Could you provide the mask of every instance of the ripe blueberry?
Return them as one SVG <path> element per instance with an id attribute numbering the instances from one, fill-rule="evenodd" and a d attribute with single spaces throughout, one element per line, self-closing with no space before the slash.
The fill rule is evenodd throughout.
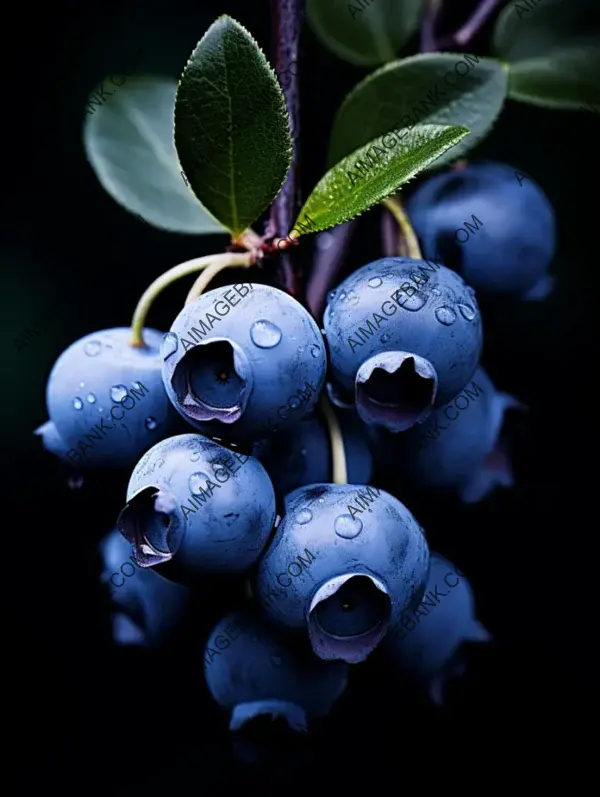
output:
<path id="1" fill-rule="evenodd" d="M 454 397 L 470 379 L 478 363 L 482 345 L 481 319 L 474 292 L 458 275 L 441 265 L 408 258 L 384 258 L 366 265 L 353 273 L 330 295 L 324 316 L 324 327 L 329 346 L 333 375 L 343 390 L 354 391 L 357 411 L 365 422 L 382 426 L 393 432 L 403 431 L 424 420 L 434 407 L 441 406 Z"/>
<path id="2" fill-rule="evenodd" d="M 142 567 L 158 566 L 158 572 L 176 581 L 184 581 L 200 573 L 231 573 L 243 571 L 254 563 L 266 542 L 275 519 L 275 497 L 273 487 L 263 466 L 253 457 L 240 455 L 198 434 L 186 434 L 173 437 L 156 444 L 137 464 L 131 476 L 127 491 L 127 504 L 120 514 L 117 523 L 119 530 L 132 545 L 134 560 Z"/>
<path id="3" fill-rule="evenodd" d="M 307 311 L 292 297 L 275 288 L 256 284 L 229 286 L 209 291 L 184 308 L 176 318 L 162 346 L 163 378 L 167 392 L 176 409 L 194 426 L 206 434 L 243 441 L 265 437 L 298 421 L 314 407 L 325 379 L 326 357 L 324 342 L 318 327 Z"/>
<path id="4" fill-rule="evenodd" d="M 492 163 L 468 164 L 465 169 L 446 171 L 432 177 L 418 188 L 407 204 L 407 212 L 421 243 L 424 257 L 440 259 L 445 265 L 457 271 L 480 294 L 503 294 L 541 298 L 548 293 L 552 282 L 547 273 L 556 248 L 555 216 L 551 204 L 539 185 L 506 164 Z M 465 227 L 465 221 L 470 222 L 470 229 Z M 479 221 L 472 222 L 473 214 Z"/>
<path id="5" fill-rule="evenodd" d="M 162 333 L 152 329 L 144 329 L 145 348 L 134 348 L 129 345 L 130 328 L 116 328 L 87 335 L 74 343 L 59 356 L 49 376 L 46 392 L 47 407 L 50 420 L 37 430 L 42 437 L 45 448 L 82 470 L 99 467 L 131 467 L 147 449 L 163 437 L 174 432 L 179 420 L 168 399 L 162 383 L 159 352 Z"/>
<path id="6" fill-rule="evenodd" d="M 269 546 L 258 566 L 257 592 L 259 601 L 270 618 L 280 625 L 295 629 L 304 628 L 306 622 L 313 651 L 322 659 L 341 659 L 349 663 L 363 662 L 383 637 L 390 623 L 396 622 L 404 610 L 419 599 L 426 582 L 429 556 L 427 544 L 421 528 L 407 508 L 391 495 L 369 486 L 321 484 L 300 488 L 287 497 L 284 515 Z"/>

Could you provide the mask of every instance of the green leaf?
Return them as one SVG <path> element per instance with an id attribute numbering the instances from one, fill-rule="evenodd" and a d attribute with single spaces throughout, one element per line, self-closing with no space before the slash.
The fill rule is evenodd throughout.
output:
<path id="1" fill-rule="evenodd" d="M 330 166 L 354 150 L 395 127 L 406 127 L 410 129 L 416 125 L 435 124 L 464 126 L 472 132 L 468 140 L 435 161 L 435 167 L 443 166 L 461 157 L 489 132 L 505 101 L 508 84 L 506 70 L 498 61 L 467 54 L 436 53 L 417 55 L 386 65 L 364 79 L 346 97 L 335 118 L 330 143 L 328 161 Z"/>
<path id="2" fill-rule="evenodd" d="M 321 231 L 345 222 L 359 215 L 394 192 L 469 134 L 468 130 L 458 126 L 424 125 L 411 130 L 388 132 L 379 140 L 372 141 L 344 159 L 325 174 L 306 201 L 293 228 L 298 234 L 296 238 L 307 231 L 314 232 Z M 391 145 L 390 138 L 396 143 Z"/>
<path id="3" fill-rule="evenodd" d="M 173 140 L 173 112 L 177 82 L 161 78 L 137 76 L 128 78 L 120 85 L 104 80 L 100 92 L 93 93 L 87 107 L 83 136 L 86 155 L 104 189 L 122 206 L 157 228 L 179 233 L 198 234 L 225 232 L 222 226 L 212 218 L 194 196 L 184 182 Z"/>
<path id="4" fill-rule="evenodd" d="M 589 33 L 600 28 L 600 7 L 597 0 L 538 0 L 538 4 L 528 7 L 533 0 L 512 0 L 503 10 L 496 23 L 493 36 L 493 50 L 503 61 L 514 62 L 544 56 L 557 49 L 570 49 L 577 45 L 589 45 L 594 41 L 598 42 L 598 35 Z"/>
<path id="5" fill-rule="evenodd" d="M 214 216 L 235 235 L 239 235 L 255 221 L 278 194 L 285 180 L 291 161 L 292 149 L 289 120 L 284 97 L 274 72 L 253 37 L 239 23 L 227 16 L 222 16 L 213 23 L 196 47 L 184 71 L 178 88 L 175 106 L 175 142 L 181 163 L 193 191 Z"/>
<path id="6" fill-rule="evenodd" d="M 339 57 L 356 65 L 366 66 L 384 63 L 395 59 L 397 53 L 417 29 L 424 12 L 426 0 L 334 0 L 308 0 L 307 12 L 310 25 L 321 43 Z"/>
<path id="7" fill-rule="evenodd" d="M 600 48 L 583 48 L 553 52 L 548 55 L 521 61 L 511 66 L 509 76 L 509 97 L 516 100 L 543 107 L 562 109 L 589 110 L 583 104 L 599 105 L 600 99 L 600 90 L 598 79 L 600 72 Z"/>

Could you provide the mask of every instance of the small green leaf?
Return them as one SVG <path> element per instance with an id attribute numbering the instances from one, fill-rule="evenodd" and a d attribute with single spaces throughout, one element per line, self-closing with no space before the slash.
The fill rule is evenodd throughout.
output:
<path id="1" fill-rule="evenodd" d="M 600 72 L 600 48 L 575 49 L 553 52 L 546 56 L 521 61 L 511 65 L 509 76 L 509 97 L 516 100 L 543 107 L 565 109 L 582 109 L 583 104 L 597 105 L 600 101 L 600 90 L 598 79 Z"/>
<path id="2" fill-rule="evenodd" d="M 458 126 L 424 125 L 411 130 L 388 132 L 379 140 L 372 141 L 345 158 L 325 174 L 306 201 L 293 228 L 300 235 L 307 231 L 314 232 L 321 231 L 345 222 L 359 215 L 394 192 L 469 134 L 468 130 Z M 390 146 L 390 137 L 395 143 Z"/>
<path id="3" fill-rule="evenodd" d="M 308 0 L 307 11 L 309 21 L 314 32 L 321 42 L 337 56 L 356 65 L 367 66 L 384 63 L 395 59 L 398 52 L 418 27 L 426 5 L 426 0 L 333 0 Z"/>
<path id="4" fill-rule="evenodd" d="M 161 78 L 136 76 L 127 78 L 122 85 L 93 93 L 87 107 L 83 136 L 86 155 L 104 189 L 122 206 L 157 228 L 174 232 L 192 234 L 224 233 L 223 227 L 211 217 L 194 196 L 184 182 L 173 140 L 173 112 L 177 82 Z M 104 80 L 100 87 L 116 85 Z"/>
<path id="5" fill-rule="evenodd" d="M 557 49 L 568 49 L 577 45 L 588 45 L 598 40 L 597 34 L 590 34 L 590 31 L 598 30 L 600 25 L 600 6 L 597 0 L 538 0 L 538 5 L 531 5 L 531 0 L 511 0 L 502 11 L 496 23 L 493 36 L 493 50 L 499 58 L 512 63 L 518 61 L 545 56 Z"/>
<path id="6" fill-rule="evenodd" d="M 395 127 L 413 127 L 427 124 L 464 126 L 472 132 L 468 140 L 435 161 L 435 168 L 443 166 L 461 157 L 487 135 L 504 104 L 508 83 L 506 70 L 498 61 L 467 54 L 436 53 L 416 55 L 384 66 L 360 82 L 345 99 L 335 118 L 329 149 L 328 164 L 332 165 L 354 150 Z"/>
<path id="7" fill-rule="evenodd" d="M 193 191 L 214 216 L 235 235 L 239 235 L 254 222 L 278 194 L 285 180 L 291 161 L 292 148 L 289 121 L 284 97 L 275 75 L 255 40 L 245 28 L 228 16 L 222 16 L 213 23 L 196 47 L 184 71 L 178 88 L 175 106 L 175 142 L 181 163 Z"/>

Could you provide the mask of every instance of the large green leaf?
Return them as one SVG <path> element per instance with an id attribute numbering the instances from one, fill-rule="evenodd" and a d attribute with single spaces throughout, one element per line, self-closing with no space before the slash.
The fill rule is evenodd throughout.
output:
<path id="1" fill-rule="evenodd" d="M 344 159 L 325 174 L 306 201 L 293 228 L 298 234 L 321 231 L 345 222 L 359 215 L 394 192 L 469 134 L 468 130 L 458 126 L 424 125 L 411 130 L 403 129 L 387 133 L 380 139 L 372 141 Z"/>
<path id="2" fill-rule="evenodd" d="M 424 12 L 426 0 L 338 0 L 308 0 L 307 7 L 308 18 L 312 28 L 321 42 L 337 56 L 357 65 L 374 65 L 393 60 L 400 49 L 417 28 Z"/>
<path id="3" fill-rule="evenodd" d="M 514 99 L 543 107 L 569 109 L 586 109 L 583 104 L 598 104 L 600 100 L 600 49 L 596 47 L 576 48 L 552 52 L 548 55 L 521 61 L 511 65 L 509 76 L 509 97 Z"/>
<path id="4" fill-rule="evenodd" d="M 173 139 L 173 111 L 177 86 L 175 81 L 160 78 L 139 76 L 128 77 L 121 85 L 104 81 L 89 101 L 84 126 L 84 145 L 87 156 L 102 186 L 119 204 L 157 228 L 180 233 L 196 234 L 225 232 L 224 228 L 210 216 L 184 183 Z"/>
<path id="5" fill-rule="evenodd" d="M 239 23 L 227 16 L 222 16 L 212 24 L 193 52 L 184 71 L 178 88 L 175 106 L 175 142 L 182 166 L 193 191 L 214 216 L 235 235 L 240 234 L 254 222 L 278 194 L 285 180 L 291 161 L 292 148 L 288 115 L 283 94 L 273 71 L 255 40 Z"/>
<path id="6" fill-rule="evenodd" d="M 435 161 L 436 168 L 461 157 L 488 133 L 503 106 L 507 90 L 507 71 L 498 61 L 466 54 L 437 53 L 417 55 L 384 66 L 360 82 L 345 99 L 335 118 L 329 149 L 328 164 L 331 166 L 354 150 L 395 127 L 408 127 L 426 124 L 456 125 L 468 128 L 471 133 L 470 138 Z"/>
<path id="7" fill-rule="evenodd" d="M 538 5 L 531 5 L 532 0 L 513 0 L 508 3 L 499 16 L 495 26 L 493 38 L 493 50 L 503 61 L 514 62 L 548 55 L 552 49 L 569 49 L 576 45 L 588 45 L 598 40 L 598 35 L 589 32 L 600 30 L 600 5 L 597 0 L 538 0 Z"/>

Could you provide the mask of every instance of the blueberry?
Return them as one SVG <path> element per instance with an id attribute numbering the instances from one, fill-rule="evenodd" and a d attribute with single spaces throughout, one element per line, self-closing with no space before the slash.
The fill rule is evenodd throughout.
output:
<path id="1" fill-rule="evenodd" d="M 292 731 L 306 732 L 309 719 L 327 715 L 347 685 L 348 666 L 341 662 L 325 662 L 313 656 L 311 651 L 293 645 L 263 620 L 247 611 L 228 614 L 213 628 L 206 646 L 204 658 L 204 672 L 209 690 L 217 703 L 231 713 L 230 730 L 239 730 L 263 717 L 281 717 Z"/>
<path id="2" fill-rule="evenodd" d="M 183 621 L 187 614 L 190 597 L 189 590 L 165 579 L 151 570 L 138 568 L 132 560 L 132 547 L 115 528 L 100 543 L 103 568 L 101 579 L 109 588 L 114 609 L 112 620 L 113 639 L 121 645 L 137 644 L 155 647 L 164 642 L 170 631 Z"/>
<path id="3" fill-rule="evenodd" d="M 410 677 L 426 685 L 434 702 L 441 704 L 443 697 L 443 689 L 447 679 L 464 671 L 462 642 L 484 642 L 492 639 L 485 628 L 476 620 L 474 599 L 470 585 L 462 572 L 439 554 L 431 552 L 431 566 L 426 592 L 419 606 L 414 612 L 406 613 L 395 627 L 388 632 L 382 647 L 395 663 Z"/>
<path id="4" fill-rule="evenodd" d="M 203 573 L 231 573 L 243 571 L 254 563 L 266 542 L 275 520 L 275 497 L 273 488 L 265 469 L 255 458 L 232 451 L 198 434 L 184 434 L 161 441 L 145 454 L 132 472 L 127 491 L 127 504 L 120 514 L 117 523 L 119 530 L 132 545 L 134 560 L 142 567 L 160 566 L 158 571 L 166 577 L 186 583 L 188 578 Z"/>
<path id="5" fill-rule="evenodd" d="M 362 662 L 382 639 L 390 623 L 396 622 L 405 609 L 419 599 L 426 582 L 428 567 L 428 547 L 421 528 L 407 508 L 391 495 L 371 487 L 352 485 L 315 484 L 297 490 L 287 497 L 284 515 L 269 546 L 258 566 L 257 592 L 259 601 L 268 615 L 274 622 L 292 629 L 302 629 L 307 622 L 310 641 L 316 655 L 324 659 L 341 659 L 349 663 Z"/>
<path id="6" fill-rule="evenodd" d="M 547 272 L 555 251 L 556 243 L 555 216 L 550 202 L 538 184 L 508 165 L 490 162 L 468 165 L 465 169 L 447 171 L 432 177 L 419 187 L 407 204 L 407 212 L 420 241 L 424 257 L 439 258 L 447 266 L 456 270 L 478 293 L 524 296 L 530 292 L 532 298 L 540 298 L 547 293 L 551 283 Z"/>
<path id="7" fill-rule="evenodd" d="M 322 420 L 313 416 L 302 420 L 283 435 L 277 435 L 270 439 L 264 453 L 256 454 L 269 473 L 279 500 L 283 500 L 287 494 L 300 487 L 316 483 L 328 482 L 333 478 L 332 469 L 331 446 L 327 428 Z M 372 473 L 372 459 L 362 422 L 358 419 L 354 413 L 337 411 L 337 415 L 342 433 L 347 464 L 349 481 L 360 484 L 369 483 Z"/>
<path id="8" fill-rule="evenodd" d="M 497 390 L 483 369 L 479 366 L 470 382 L 451 402 L 436 411 L 422 424 L 399 436 L 381 435 L 378 440 L 380 450 L 389 447 L 387 459 L 395 461 L 401 483 L 423 489 L 444 489 L 457 491 L 464 503 L 473 503 L 482 500 L 498 485 L 513 487 L 514 479 L 510 458 L 511 434 L 516 428 L 513 422 L 523 413 L 524 406 L 511 396 Z"/>
<path id="9" fill-rule="evenodd" d="M 184 308 L 176 318 L 162 348 L 164 385 L 174 406 L 192 425 L 204 433 L 239 441 L 259 439 L 286 428 L 300 420 L 314 407 L 324 382 L 327 363 L 324 342 L 318 327 L 306 310 L 296 300 L 279 290 L 268 286 L 242 284 L 209 291 Z"/>
<path id="10" fill-rule="evenodd" d="M 478 363 L 482 346 L 481 319 L 474 292 L 458 275 L 441 265 L 408 258 L 384 258 L 366 265 L 347 277 L 330 296 L 324 317 L 324 327 L 329 346 L 333 376 L 343 390 L 354 392 L 357 410 L 364 422 L 382 426 L 393 432 L 403 431 L 424 420 L 434 407 L 443 405 L 457 394 L 470 379 Z"/>
<path id="11" fill-rule="evenodd" d="M 50 419 L 36 431 L 42 438 L 45 448 L 81 470 L 99 467 L 131 467 L 146 450 L 163 437 L 173 433 L 179 420 L 166 395 L 161 376 L 159 349 L 163 334 L 153 329 L 144 329 L 145 348 L 134 348 L 129 345 L 130 328 L 116 328 L 86 335 L 64 351 L 55 363 L 49 376 L 46 393 L 47 407 Z"/>

